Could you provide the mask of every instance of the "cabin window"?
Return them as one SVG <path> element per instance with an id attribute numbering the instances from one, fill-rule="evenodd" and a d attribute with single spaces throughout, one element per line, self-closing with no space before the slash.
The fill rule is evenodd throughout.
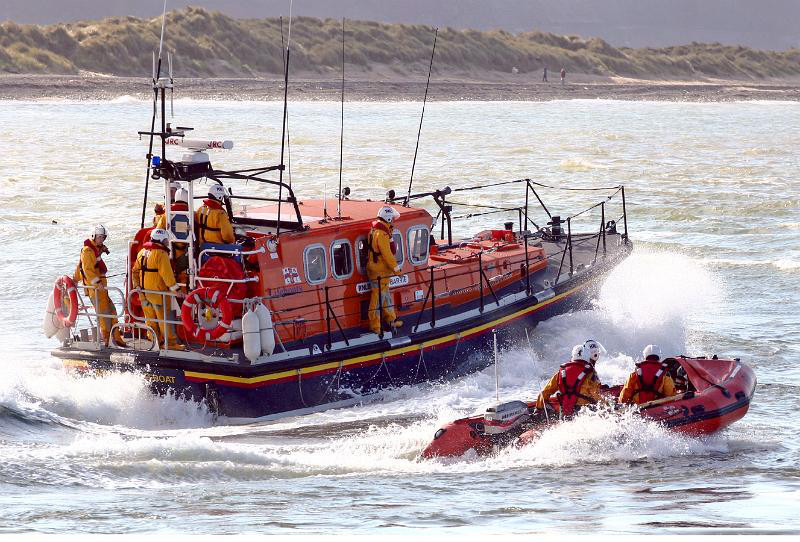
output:
<path id="1" fill-rule="evenodd" d="M 392 240 L 395 244 L 394 255 L 398 265 L 402 267 L 404 261 L 403 235 L 398 231 L 396 229 L 392 235 Z"/>
<path id="2" fill-rule="evenodd" d="M 367 261 L 369 254 L 367 243 L 367 236 L 361 236 L 357 237 L 355 247 L 356 245 L 357 256 L 356 265 L 358 270 L 362 275 L 366 275 L 366 267 Z"/>
<path id="3" fill-rule="evenodd" d="M 424 226 L 416 226 L 408 229 L 408 255 L 410 262 L 414 265 L 422 265 L 427 263 L 430 234 L 428 228 Z"/>
<path id="4" fill-rule="evenodd" d="M 324 246 L 320 244 L 314 244 L 305 248 L 304 253 L 304 262 L 306 278 L 309 284 L 317 284 L 325 281 L 327 277 L 327 270 L 325 250 Z"/>
<path id="5" fill-rule="evenodd" d="M 353 272 L 353 263 L 351 246 L 349 241 L 345 240 L 336 240 L 331 247 L 331 264 L 333 276 L 338 279 L 342 279 L 350 277 Z"/>

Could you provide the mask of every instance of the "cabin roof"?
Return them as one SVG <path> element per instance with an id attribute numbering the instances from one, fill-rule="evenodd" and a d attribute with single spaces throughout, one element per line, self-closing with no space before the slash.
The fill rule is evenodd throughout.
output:
<path id="1" fill-rule="evenodd" d="M 325 201 L 321 199 L 309 199 L 298 202 L 298 206 L 305 225 L 311 230 L 339 229 L 343 226 L 370 223 L 376 219 L 378 211 L 383 207 L 388 205 L 399 212 L 401 217 L 396 220 L 404 223 L 409 221 L 424 224 L 430 226 L 431 216 L 428 211 L 420 207 L 405 207 L 399 204 L 388 204 L 382 201 L 354 200 L 341 200 L 341 220 L 331 218 L 337 217 L 337 199 L 327 199 L 327 208 L 328 220 L 323 222 Z M 245 215 L 241 212 L 236 215 L 254 219 L 277 220 L 278 204 L 269 205 L 248 208 Z M 296 217 L 295 210 L 291 204 L 283 203 L 281 207 L 281 221 L 293 221 Z"/>

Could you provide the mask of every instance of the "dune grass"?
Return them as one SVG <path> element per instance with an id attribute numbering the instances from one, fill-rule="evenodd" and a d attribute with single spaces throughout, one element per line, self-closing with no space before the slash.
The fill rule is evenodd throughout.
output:
<path id="1" fill-rule="evenodd" d="M 515 34 L 499 30 L 485 31 L 440 29 L 434 67 L 437 75 L 516 71 L 523 73 L 540 72 L 546 64 L 555 75 L 563 67 L 570 73 L 661 79 L 689 79 L 720 78 L 754 80 L 800 75 L 800 51 L 761 51 L 739 46 L 695 43 L 664 48 L 615 48 L 599 38 L 584 39 L 576 36 L 562 36 L 537 31 Z M 145 76 L 151 74 L 152 52 L 158 45 L 161 19 L 118 18 L 43 26 L 0 23 L 0 72 L 21 73 L 74 74 L 83 70 L 123 76 Z M 234 19 L 219 13 L 191 7 L 168 13 L 166 48 L 174 54 L 175 76 L 212 77 L 274 75 L 282 73 L 280 20 L 276 18 L 260 19 Z M 347 62 L 366 71 L 387 69 L 400 75 L 421 73 L 427 67 L 434 29 L 423 25 L 387 24 L 365 21 L 347 21 Z M 292 27 L 292 70 L 323 74 L 338 72 L 341 60 L 341 20 L 296 17 Z"/>

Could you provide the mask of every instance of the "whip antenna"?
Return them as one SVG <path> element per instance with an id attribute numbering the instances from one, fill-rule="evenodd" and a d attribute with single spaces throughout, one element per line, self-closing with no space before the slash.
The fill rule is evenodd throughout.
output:
<path id="1" fill-rule="evenodd" d="M 284 158 L 286 143 L 287 121 L 288 87 L 288 79 L 290 55 L 291 20 L 292 6 L 292 1 L 290 0 L 289 17 L 289 26 L 286 47 L 286 51 L 284 67 L 284 100 L 282 128 L 281 157 L 279 175 L 279 192 L 276 233 L 276 237 L 280 235 L 282 200 L 283 174 L 285 168 L 284 163 Z"/>
<path id="2" fill-rule="evenodd" d="M 493 328 L 492 333 L 493 333 L 494 353 L 495 378 L 496 390 L 496 402 L 499 403 L 499 371 L 498 367 L 499 363 L 497 341 L 497 330 Z"/>
<path id="3" fill-rule="evenodd" d="M 436 44 L 438 33 L 438 27 L 435 31 L 433 47 L 430 61 L 429 70 L 425 91 L 421 116 L 419 125 L 418 134 L 412 166 L 411 174 L 408 189 L 407 196 L 404 203 L 404 206 L 408 206 L 410 198 L 416 161 L 417 157 L 421 132 L 429 86 Z"/>
<path id="4" fill-rule="evenodd" d="M 343 139 L 344 117 L 344 104 L 345 82 L 345 19 L 343 16 L 342 21 L 342 73 L 341 96 L 341 119 L 340 142 L 340 157 L 339 180 L 338 195 L 337 214 L 339 219 L 341 219 L 342 184 L 343 160 Z"/>
<path id="5" fill-rule="evenodd" d="M 155 59 L 155 54 L 153 54 L 153 69 L 152 78 L 154 95 L 153 104 L 153 113 L 151 123 L 150 137 L 147 157 L 146 180 L 144 194 L 143 205 L 140 228 L 144 227 L 146 212 L 149 182 L 151 176 L 152 158 L 155 130 L 155 125 L 157 114 L 158 90 L 158 82 L 160 78 L 162 61 L 162 56 L 165 26 L 167 4 L 167 0 L 164 0 L 162 15 L 162 21 L 159 46 L 158 61 L 156 66 Z M 162 139 L 162 156 L 164 150 L 165 144 L 163 136 Z"/>

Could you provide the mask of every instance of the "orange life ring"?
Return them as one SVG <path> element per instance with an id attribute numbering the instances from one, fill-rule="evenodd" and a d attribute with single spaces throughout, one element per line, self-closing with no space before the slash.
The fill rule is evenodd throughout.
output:
<path id="1" fill-rule="evenodd" d="M 216 289 L 209 287 L 202 287 L 193 291 L 185 298 L 181 310 L 181 320 L 186 331 L 197 340 L 216 340 L 231 329 L 232 309 L 230 302 Z M 219 319 L 216 327 L 210 330 L 202 328 L 193 316 L 193 309 L 197 307 L 207 306 L 219 313 Z"/>
<path id="2" fill-rule="evenodd" d="M 71 277 L 65 275 L 58 278 L 54 285 L 53 295 L 55 311 L 55 315 L 62 323 L 66 327 L 72 327 L 75 323 L 77 318 L 78 306 L 77 289 L 75 284 Z M 62 291 L 65 291 L 69 300 L 69 313 L 65 315 L 63 308 L 63 302 Z"/>

